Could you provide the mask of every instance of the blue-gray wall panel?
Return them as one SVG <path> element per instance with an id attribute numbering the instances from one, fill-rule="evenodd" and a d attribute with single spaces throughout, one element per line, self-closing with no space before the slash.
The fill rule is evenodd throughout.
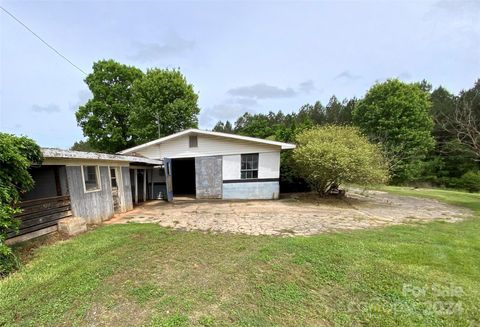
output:
<path id="1" fill-rule="evenodd" d="M 257 182 L 235 183 L 223 183 L 223 199 L 277 199 L 279 195 L 279 181 L 273 182 Z"/>
<path id="2" fill-rule="evenodd" d="M 222 198 L 222 156 L 212 156 L 210 157 L 196 157 L 195 160 L 196 189 L 196 197 L 200 199 L 213 198 Z"/>

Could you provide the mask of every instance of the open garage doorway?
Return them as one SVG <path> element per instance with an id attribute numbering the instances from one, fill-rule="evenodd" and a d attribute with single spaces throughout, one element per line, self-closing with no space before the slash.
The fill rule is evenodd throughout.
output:
<path id="1" fill-rule="evenodd" d="M 172 159 L 172 179 L 173 193 L 174 197 L 177 196 L 183 196 L 196 197 L 195 167 L 195 158 L 181 158 L 179 159 Z"/>

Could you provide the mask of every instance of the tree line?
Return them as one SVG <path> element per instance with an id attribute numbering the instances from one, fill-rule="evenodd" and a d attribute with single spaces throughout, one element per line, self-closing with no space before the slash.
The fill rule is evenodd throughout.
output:
<path id="1" fill-rule="evenodd" d="M 256 114 L 245 113 L 233 123 L 219 121 L 212 130 L 220 132 L 232 133 L 287 142 L 296 142 L 296 137 L 303 131 L 317 126 L 336 125 L 357 127 L 372 143 L 380 145 L 389 167 L 391 184 L 426 183 L 435 186 L 442 186 L 475 190 L 480 189 L 480 88 L 480 79 L 470 89 L 461 91 L 456 96 L 441 86 L 435 89 L 426 81 L 415 83 L 405 83 L 397 79 L 393 79 L 373 85 L 362 99 L 345 99 L 341 102 L 334 95 L 325 106 L 320 102 L 304 105 L 296 112 L 285 114 L 282 111 Z M 307 188 L 297 173 L 290 154 L 287 152 L 282 155 L 282 170 L 281 177 L 284 189 L 301 190 Z"/>
<path id="2" fill-rule="evenodd" d="M 297 142 L 297 137 L 302 131 L 321 126 L 353 126 L 371 142 L 379 146 L 387 161 L 391 184 L 428 183 L 435 186 L 465 187 L 465 183 L 479 180 L 480 144 L 480 79 L 471 88 L 454 95 L 442 86 L 435 89 L 426 81 L 406 83 L 394 78 L 373 85 L 361 99 L 356 98 L 340 100 L 333 95 L 325 106 L 320 101 L 304 105 L 295 112 L 286 114 L 281 111 L 257 114 L 245 113 L 234 121 L 219 121 L 212 130 L 286 142 Z M 140 69 L 110 60 L 101 60 L 93 64 L 93 72 L 84 79 L 94 97 L 76 111 L 77 122 L 88 140 L 74 143 L 72 149 L 113 153 L 164 136 L 198 125 L 198 95 L 178 69 L 149 69 L 144 73 Z M 285 189 L 304 189 L 306 185 L 298 175 L 291 161 L 292 154 L 288 152 L 282 153 L 281 179 Z"/>

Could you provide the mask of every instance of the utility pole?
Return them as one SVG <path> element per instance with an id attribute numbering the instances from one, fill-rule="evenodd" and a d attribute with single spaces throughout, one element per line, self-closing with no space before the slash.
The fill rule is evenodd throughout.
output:
<path id="1" fill-rule="evenodd" d="M 161 133 L 160 120 L 160 116 L 158 112 L 156 118 L 157 118 L 158 134 L 158 138 L 161 138 Z"/>

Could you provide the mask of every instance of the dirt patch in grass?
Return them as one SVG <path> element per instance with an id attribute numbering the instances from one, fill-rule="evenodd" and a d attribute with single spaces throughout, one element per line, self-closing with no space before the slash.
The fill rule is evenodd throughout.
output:
<path id="1" fill-rule="evenodd" d="M 69 237 L 61 233 L 53 232 L 25 242 L 14 244 L 13 247 L 14 250 L 18 256 L 21 262 L 27 262 L 31 260 L 35 254 L 36 250 L 40 247 L 54 244 L 68 239 Z"/>

